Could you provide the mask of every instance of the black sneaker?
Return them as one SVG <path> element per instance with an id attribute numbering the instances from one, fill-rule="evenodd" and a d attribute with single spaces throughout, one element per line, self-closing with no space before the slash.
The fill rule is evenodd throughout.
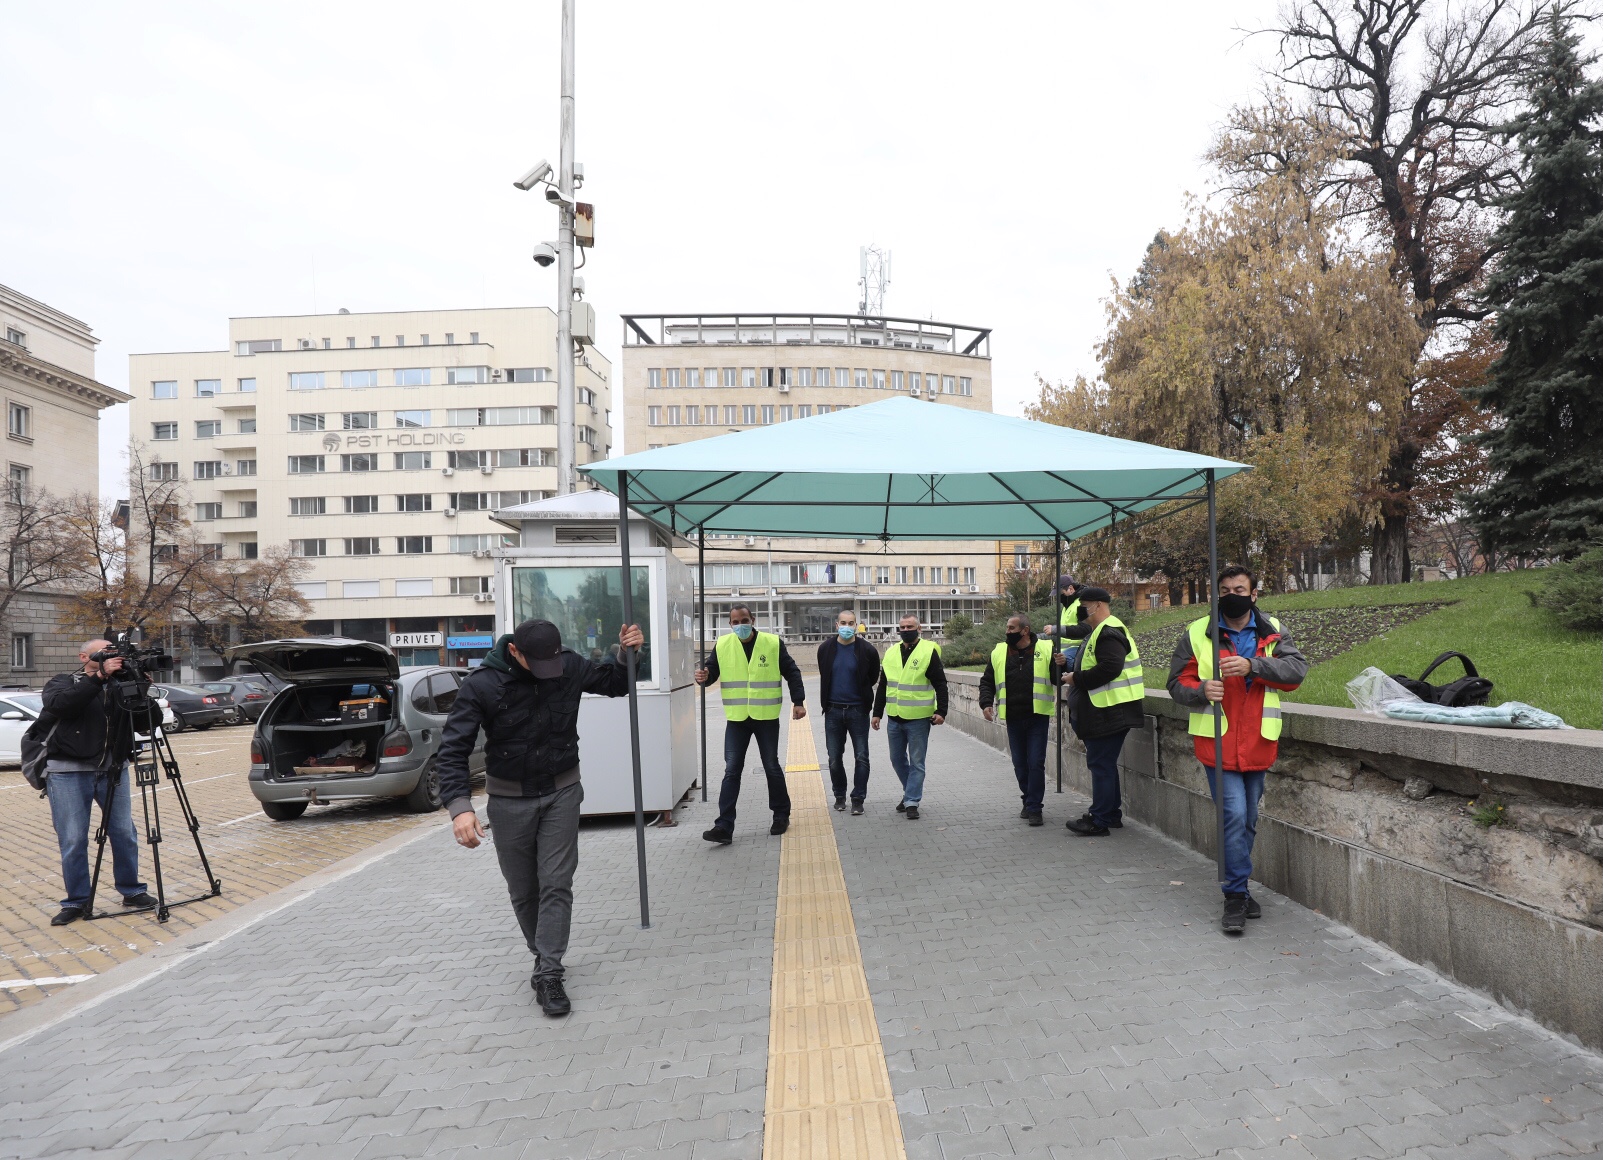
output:
<path id="1" fill-rule="evenodd" d="M 838 811 L 844 811 L 846 807 L 846 800 L 844 796 L 837 796 L 834 801 L 834 809 Z"/>
<path id="2" fill-rule="evenodd" d="M 1026 812 L 1023 816 L 1026 820 L 1028 825 L 1032 827 L 1042 826 L 1044 822 L 1040 811 Z"/>
<path id="3" fill-rule="evenodd" d="M 154 909 L 158 904 L 157 898 L 146 891 L 134 896 L 125 896 L 122 901 L 122 905 L 126 908 L 135 909 Z"/>
<path id="4" fill-rule="evenodd" d="M 1238 934 L 1243 933 L 1247 917 L 1247 897 L 1243 895 L 1233 895 L 1226 897 L 1221 923 L 1222 930 L 1228 934 Z"/>
<path id="5" fill-rule="evenodd" d="M 905 811 L 909 808 L 907 804 L 904 800 L 895 807 L 896 811 L 900 813 Z"/>
<path id="6" fill-rule="evenodd" d="M 1116 818 L 1108 824 L 1110 828 L 1123 828 L 1122 818 Z"/>
<path id="7" fill-rule="evenodd" d="M 50 925 L 55 926 L 64 926 L 82 918 L 84 914 L 83 908 L 67 906 L 62 908 L 52 919 Z"/>
<path id="8" fill-rule="evenodd" d="M 569 1014 L 571 1010 L 571 1004 L 560 977 L 549 977 L 535 980 L 535 992 L 537 1001 L 545 1014 L 549 1017 L 560 1017 Z"/>
<path id="9" fill-rule="evenodd" d="M 1078 836 L 1107 836 L 1111 833 L 1110 829 L 1095 822 L 1088 813 L 1087 814 L 1079 818 L 1073 819 L 1065 823 L 1067 829 L 1072 833 Z"/>
<path id="10" fill-rule="evenodd" d="M 784 834 L 788 829 L 790 820 L 788 815 L 776 815 L 770 827 L 770 834 L 775 836 Z"/>
<path id="11" fill-rule="evenodd" d="M 918 820 L 920 816 L 919 806 L 915 805 L 907 805 L 904 810 L 905 817 L 909 820 Z"/>
<path id="12" fill-rule="evenodd" d="M 1028 819 L 1030 815 L 1030 811 L 1029 811 L 1027 807 L 1021 809 L 1019 816 L 1020 819 Z"/>
<path id="13" fill-rule="evenodd" d="M 864 814 L 864 804 L 860 801 L 852 801 L 851 812 L 852 816 L 856 816 Z"/>
<path id="14" fill-rule="evenodd" d="M 715 826 L 702 834 L 704 840 L 718 844 L 727 845 L 733 840 L 731 832 Z"/>
<path id="15" fill-rule="evenodd" d="M 1246 918 L 1250 920 L 1253 919 L 1258 919 L 1262 917 L 1262 909 L 1258 901 L 1248 894 L 1246 904 Z"/>

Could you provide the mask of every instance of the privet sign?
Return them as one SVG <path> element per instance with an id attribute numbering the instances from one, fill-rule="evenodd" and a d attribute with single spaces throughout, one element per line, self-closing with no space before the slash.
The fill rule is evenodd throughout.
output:
<path id="1" fill-rule="evenodd" d="M 391 648 L 440 647 L 443 642 L 443 634 L 439 632 L 419 632 L 415 633 L 390 633 L 389 641 Z"/>

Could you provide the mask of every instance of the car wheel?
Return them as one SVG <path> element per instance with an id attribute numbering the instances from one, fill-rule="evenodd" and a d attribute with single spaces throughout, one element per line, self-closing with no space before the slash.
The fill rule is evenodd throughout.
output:
<path id="1" fill-rule="evenodd" d="M 308 803 L 304 801 L 298 802 L 265 802 L 261 803 L 264 814 L 274 821 L 287 821 L 296 819 L 303 815 L 307 809 Z"/>
<path id="2" fill-rule="evenodd" d="M 403 800 L 407 810 L 418 813 L 430 813 L 441 808 L 439 780 L 436 762 L 432 758 L 421 773 L 416 786 Z"/>
<path id="3" fill-rule="evenodd" d="M 170 734 L 177 734 L 183 732 L 187 727 L 184 717 L 174 709 L 173 714 L 173 722 L 171 726 L 166 728 L 164 731 Z"/>

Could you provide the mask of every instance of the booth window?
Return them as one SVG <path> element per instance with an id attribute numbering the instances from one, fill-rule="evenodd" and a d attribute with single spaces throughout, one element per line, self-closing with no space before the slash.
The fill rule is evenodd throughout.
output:
<path id="1" fill-rule="evenodd" d="M 618 656 L 617 636 L 622 622 L 622 598 L 620 569 L 615 566 L 528 566 L 512 568 L 512 624 L 535 618 L 551 621 L 559 628 L 564 645 L 593 660 Z M 652 681 L 649 567 L 631 566 L 635 617 L 646 636 L 645 646 L 640 652 L 636 675 L 641 682 Z"/>

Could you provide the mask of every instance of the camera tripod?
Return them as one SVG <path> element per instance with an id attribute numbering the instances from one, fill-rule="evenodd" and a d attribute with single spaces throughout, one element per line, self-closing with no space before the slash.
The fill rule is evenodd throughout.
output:
<path id="1" fill-rule="evenodd" d="M 167 922 L 172 907 L 184 905 L 220 895 L 222 883 L 213 874 L 199 835 L 200 824 L 188 798 L 177 761 L 157 718 L 148 727 L 150 732 L 139 742 L 130 762 L 109 774 L 107 793 L 95 839 L 97 850 L 88 898 L 84 908 L 85 918 L 92 919 L 111 918 L 113 911 L 93 912 L 109 831 L 109 822 L 119 785 L 124 781 L 123 771 L 131 767 L 141 794 L 147 843 L 152 853 L 154 887 L 157 900 L 156 917 L 159 922 Z M 207 893 L 173 902 L 167 900 L 161 863 L 161 845 L 163 838 L 157 793 L 158 782 L 163 774 L 171 787 L 194 843 L 204 876 L 210 887 Z M 139 726 L 136 710 L 129 710 L 134 722 L 137 738 Z"/>

